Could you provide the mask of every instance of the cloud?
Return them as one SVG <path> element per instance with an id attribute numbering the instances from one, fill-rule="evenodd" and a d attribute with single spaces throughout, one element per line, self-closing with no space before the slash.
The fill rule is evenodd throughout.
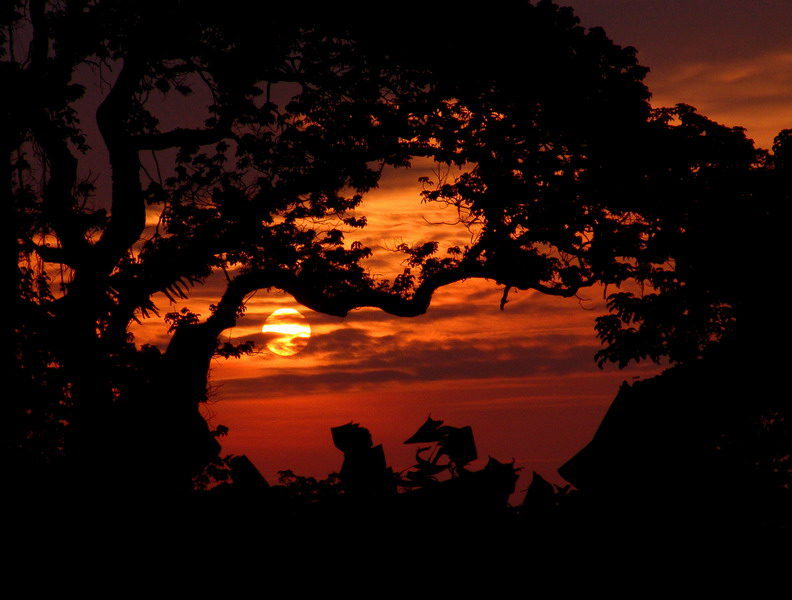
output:
<path id="1" fill-rule="evenodd" d="M 485 333 L 465 336 L 448 336 L 442 339 L 421 339 L 412 335 L 378 337 L 358 328 L 336 330 L 311 341 L 314 360 L 307 356 L 303 362 L 268 360 L 266 366 L 247 363 L 249 371 L 242 377 L 223 377 L 223 381 L 233 381 L 237 384 L 247 381 L 247 385 L 275 390 L 280 394 L 302 394 L 333 390 L 339 391 L 399 383 L 433 382 L 474 380 L 527 378 L 537 375 L 562 375 L 576 372 L 583 365 L 589 368 L 593 362 L 594 346 L 582 342 L 578 335 L 553 333 L 536 336 L 517 333 L 508 337 L 502 332 L 492 336 Z"/>
<path id="2" fill-rule="evenodd" d="M 718 59 L 691 62 L 677 65 L 673 71 L 667 69 L 656 72 L 652 79 L 656 91 L 652 102 L 656 106 L 684 103 L 694 106 L 703 114 L 728 126 L 739 126 L 747 128 L 747 133 L 760 147 L 769 148 L 775 136 L 781 128 L 792 127 L 792 50 L 755 55 L 738 60 Z"/>
<path id="3" fill-rule="evenodd" d="M 760 147 L 768 148 L 780 128 L 792 127 L 792 70 L 789 63 L 792 52 L 792 39 L 789 35 L 789 24 L 792 20 L 792 4 L 787 0 L 763 0 L 759 2 L 745 2 L 741 0 L 610 0 L 576 0 L 574 8 L 584 27 L 602 26 L 614 43 L 636 47 L 640 63 L 651 69 L 645 81 L 653 95 L 652 103 L 656 106 L 669 106 L 679 103 L 686 103 L 696 107 L 703 114 L 728 126 L 743 126 Z"/>

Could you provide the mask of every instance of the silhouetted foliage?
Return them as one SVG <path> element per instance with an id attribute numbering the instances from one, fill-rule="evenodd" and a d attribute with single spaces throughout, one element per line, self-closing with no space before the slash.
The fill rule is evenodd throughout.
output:
<path id="1" fill-rule="evenodd" d="M 559 471 L 563 476 L 586 493 L 588 500 L 610 505 L 628 489 L 635 510 L 643 510 L 642 519 L 653 519 L 659 531 L 664 526 L 687 530 L 760 531 L 789 528 L 792 484 L 792 402 L 783 390 L 787 385 L 783 353 L 778 350 L 779 329 L 786 331 L 785 324 L 773 324 L 772 298 L 759 282 L 772 282 L 785 270 L 786 216 L 792 192 L 789 161 L 789 130 L 777 135 L 772 154 L 755 148 L 741 128 L 727 128 L 700 115 L 690 106 L 681 105 L 656 113 L 664 126 L 652 164 L 661 168 L 656 233 L 647 240 L 647 257 L 666 256 L 666 266 L 646 266 L 645 276 L 635 278 L 647 286 L 641 294 L 621 290 L 609 296 L 610 315 L 597 318 L 597 330 L 606 346 L 596 355 L 601 364 L 610 360 L 622 366 L 632 360 L 669 358 L 676 366 L 653 380 L 623 386 L 591 443 Z"/>
<path id="2" fill-rule="evenodd" d="M 420 429 L 403 443 L 408 444 L 434 443 L 433 446 L 419 447 L 416 453 L 416 465 L 401 473 L 398 485 L 405 490 L 401 508 L 416 523 L 435 522 L 436 526 L 442 526 L 454 530 L 461 530 L 465 527 L 500 520 L 510 516 L 509 498 L 515 490 L 518 472 L 513 463 L 502 463 L 490 456 L 484 468 L 473 470 L 468 467 L 478 456 L 471 426 L 459 427 L 444 425 L 442 420 L 434 420 L 430 415 Z M 446 457 L 447 462 L 441 462 L 441 457 Z M 428 452 L 428 459 L 421 456 Z"/>
<path id="3" fill-rule="evenodd" d="M 439 287 L 470 278 L 489 278 L 504 288 L 502 307 L 513 288 L 569 298 L 600 281 L 613 286 L 635 279 L 657 290 L 643 296 L 611 295 L 612 318 L 600 321 L 600 334 L 609 345 L 599 358 L 620 362 L 643 357 L 687 360 L 727 333 L 743 306 L 712 266 L 711 218 L 730 228 L 729 210 L 712 211 L 723 194 L 742 203 L 758 226 L 775 218 L 764 209 L 768 178 L 789 178 L 788 135 L 779 138 L 775 160 L 755 151 L 740 132 L 719 127 L 685 107 L 652 113 L 634 49 L 615 46 L 600 29 L 583 30 L 571 10 L 547 2 L 501 2 L 473 18 L 427 3 L 403 3 L 385 27 L 340 22 L 319 11 L 306 22 L 289 6 L 270 5 L 266 35 L 246 0 L 223 2 L 100 0 L 14 0 L 0 9 L 0 199 L 4 208 L 4 278 L 12 291 L 5 347 L 15 393 L 3 403 L 4 451 L 13 479 L 33 485 L 53 471 L 83 485 L 126 493 L 139 488 L 183 493 L 219 454 L 220 446 L 197 409 L 206 396 L 211 357 L 239 355 L 254 349 L 219 345 L 219 334 L 236 323 L 251 292 L 281 289 L 309 308 L 337 316 L 368 305 L 402 317 L 422 314 Z M 407 267 L 392 281 L 374 278 L 361 263 L 372 251 L 359 243 L 345 244 L 344 233 L 365 226 L 364 200 L 387 168 L 406 168 L 418 159 L 461 167 L 455 180 L 425 181 L 424 200 L 452 205 L 471 234 L 469 245 L 445 249 L 427 239 L 401 247 Z M 172 336 L 166 350 L 136 345 L 129 326 L 158 316 L 155 294 L 184 301 L 215 272 L 224 275 L 224 289 L 206 317 L 185 309 L 163 317 Z M 441 450 L 460 470 L 476 455 L 467 442 L 443 438 Z M 443 22 L 428 36 L 424 22 Z"/>
<path id="4" fill-rule="evenodd" d="M 262 522 L 288 528 L 296 525 L 335 529 L 337 525 L 385 527 L 395 536 L 392 542 L 427 543 L 422 531 L 431 536 L 431 527 L 462 532 L 472 525 L 503 520 L 512 515 L 508 499 L 515 490 L 518 472 L 513 463 L 503 463 L 491 457 L 482 469 L 468 468 L 475 445 L 471 427 L 450 427 L 430 418 L 420 431 L 436 440 L 435 457 L 443 454 L 452 458 L 450 463 L 440 464 L 419 459 L 419 464 L 407 470 L 407 477 L 399 476 L 387 465 L 382 445 L 374 445 L 369 430 L 354 422 L 331 428 L 333 443 L 345 455 L 340 470 L 323 479 L 300 475 L 291 470 L 278 471 L 278 483 L 271 487 L 245 456 L 230 456 L 213 461 L 195 483 L 207 505 L 233 514 L 241 522 Z M 416 472 L 422 476 L 411 477 Z"/>
<path id="5" fill-rule="evenodd" d="M 343 494 L 345 489 L 338 474 L 332 473 L 325 479 L 317 479 L 313 477 L 297 475 L 291 470 L 283 470 L 278 472 L 278 485 L 273 488 L 282 503 L 292 505 L 294 509 L 299 510 L 316 504 L 329 502 Z"/>
<path id="6" fill-rule="evenodd" d="M 657 182 L 645 199 L 642 218 L 652 225 L 646 232 L 645 252 L 639 256 L 634 278 L 646 287 L 642 293 L 620 291 L 610 295 L 607 302 L 612 314 L 597 318 L 597 332 L 606 346 L 597 356 L 599 362 L 613 361 L 622 366 L 633 360 L 669 358 L 673 362 L 682 363 L 702 357 L 712 346 L 724 340 L 761 347 L 767 330 L 764 320 L 765 295 L 747 281 L 770 281 L 782 270 L 784 209 L 790 198 L 790 177 L 784 149 L 789 139 L 788 131 L 779 133 L 772 154 L 754 147 L 741 127 L 730 128 L 711 121 L 687 105 L 679 105 L 674 108 L 657 110 L 654 117 L 662 127 L 653 139 L 654 146 L 646 157 L 650 168 L 647 175 Z"/>
<path id="7" fill-rule="evenodd" d="M 251 291 L 278 287 L 313 309 L 340 316 L 359 306 L 375 306 L 404 317 L 423 313 L 437 287 L 472 277 L 490 278 L 505 286 L 569 296 L 599 280 L 622 280 L 631 251 L 616 250 L 613 237 L 635 208 L 623 161 L 623 148 L 643 133 L 649 116 L 646 90 L 633 51 L 613 45 L 600 30 L 584 31 L 570 12 L 548 2 L 503 4 L 508 14 L 469 20 L 420 4 L 420 14 L 450 23 L 430 36 L 409 34 L 418 27 L 407 4 L 387 29 L 319 20 L 305 24 L 284 7 L 268 15 L 279 24 L 264 36 L 244 0 L 215 5 L 174 0 L 159 2 L 29 0 L 10 3 L 0 15 L 2 38 L 2 94 L 3 196 L 7 214 L 7 281 L 16 281 L 9 357 L 19 395 L 4 407 L 11 432 L 6 448 L 16 463 L 67 464 L 82 481 L 93 482 L 121 472 L 120 487 L 142 476 L 186 484 L 218 453 L 218 445 L 195 408 L 206 396 L 208 365 L 215 352 L 227 356 L 250 349 L 218 347 L 218 334 L 235 323 Z M 430 182 L 425 199 L 453 204 L 474 235 L 471 245 L 442 254 L 434 242 L 405 247 L 408 269 L 393 282 L 373 279 L 359 263 L 372 252 L 359 244 L 344 245 L 344 231 L 366 225 L 360 204 L 386 167 L 405 167 L 418 157 L 466 167 L 457 181 Z M 182 301 L 214 271 L 226 271 L 227 289 L 204 320 L 188 310 L 168 316 L 173 337 L 165 353 L 138 350 L 129 336 L 130 323 L 157 315 L 154 294 Z M 96 153 L 109 164 L 110 183 L 95 175 Z M 186 101 L 191 108 L 176 117 L 169 107 Z M 157 216 L 157 226 L 146 226 L 146 213 Z M 98 131 L 89 128 L 93 104 Z"/>
<path id="8" fill-rule="evenodd" d="M 387 466 L 383 449 L 381 445 L 374 446 L 369 431 L 358 424 L 350 423 L 331 429 L 333 444 L 344 453 L 344 460 L 338 477 L 352 496 L 371 498 L 393 495 L 396 491 L 396 479 L 392 470 Z"/>
<path id="9" fill-rule="evenodd" d="M 466 465 L 478 458 L 472 430 L 469 426 L 460 428 L 443 425 L 443 421 L 432 419 L 430 415 L 426 421 L 413 436 L 404 442 L 405 444 L 424 443 L 435 443 L 434 447 L 421 447 L 416 452 L 416 464 L 412 471 L 408 471 L 402 484 L 406 486 L 417 485 L 423 485 L 436 480 L 436 476 L 446 471 L 455 476 L 462 474 L 465 470 Z M 444 464 L 438 462 L 444 455 L 450 461 Z M 431 451 L 428 459 L 421 456 L 427 451 Z"/>

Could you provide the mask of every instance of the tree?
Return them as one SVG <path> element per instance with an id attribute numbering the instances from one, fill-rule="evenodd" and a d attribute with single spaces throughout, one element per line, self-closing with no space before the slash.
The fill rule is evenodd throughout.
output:
<path id="1" fill-rule="evenodd" d="M 7 461 L 16 477 L 40 481 L 45 470 L 128 492 L 144 483 L 162 491 L 187 488 L 192 477 L 219 451 L 215 438 L 196 408 L 206 397 L 208 366 L 218 351 L 218 334 L 235 323 L 252 291 L 279 288 L 313 310 L 339 316 L 364 305 L 406 317 L 423 313 L 437 288 L 469 278 L 489 278 L 504 287 L 503 306 L 511 289 L 531 289 L 566 298 L 595 283 L 618 284 L 668 259 L 652 241 L 658 234 L 657 169 L 642 158 L 671 125 L 652 114 L 634 50 L 615 46 L 600 29 L 583 30 L 571 11 L 548 2 L 503 2 L 496 15 L 477 16 L 475 22 L 429 6 L 395 16 L 387 32 L 369 24 L 340 23 L 323 14 L 307 23 L 285 9 L 271 9 L 266 36 L 244 0 L 215 5 L 175 0 L 140 2 L 128 0 L 15 0 L 0 12 L 1 80 L 0 126 L 6 279 L 15 281 L 6 360 L 14 366 L 14 396 L 4 404 Z M 364 201 L 385 168 L 405 168 L 420 157 L 463 168 L 455 181 L 428 182 L 425 200 L 453 205 L 472 234 L 470 245 L 443 251 L 432 241 L 402 247 L 407 267 L 394 281 L 377 280 L 361 266 L 370 249 L 344 242 L 344 231 L 365 226 Z M 152 299 L 157 292 L 182 299 L 214 273 L 223 272 L 227 286 L 204 321 L 189 312 L 165 317 L 173 334 L 166 351 L 137 346 L 128 332 L 131 322 L 159 315 Z M 104 153 L 112 178 L 107 188 L 97 187 L 88 167 L 93 152 Z M 171 123 L 170 105 L 189 100 L 191 124 Z M 86 136 L 94 103 L 100 143 L 89 149 Z M 415 20 L 415 13 L 445 26 L 431 32 Z M 159 212 L 158 226 L 146 228 L 146 209 Z"/>
<path id="2" fill-rule="evenodd" d="M 768 329 L 763 325 L 766 296 L 745 281 L 768 281 L 777 277 L 783 252 L 782 211 L 789 198 L 789 168 L 784 159 L 790 131 L 781 131 L 771 153 L 755 148 L 742 127 L 725 127 L 699 114 L 693 107 L 681 105 L 656 111 L 656 119 L 664 125 L 654 138 L 654 148 L 646 157 L 653 170 L 649 175 L 655 183 L 646 197 L 642 215 L 645 220 L 653 219 L 655 231 L 639 261 L 646 263 L 635 271 L 636 279 L 648 286 L 648 293 L 640 295 L 624 291 L 613 293 L 608 300 L 612 314 L 597 319 L 598 334 L 607 345 L 597 356 L 601 364 L 610 360 L 623 366 L 632 360 L 669 358 L 672 362 L 682 363 L 697 359 L 726 339 L 734 345 L 752 346 L 752 353 L 760 352 Z M 763 248 L 760 260 L 749 248 Z"/>
<path id="3" fill-rule="evenodd" d="M 723 126 L 697 113 L 691 106 L 680 105 L 655 112 L 661 125 L 648 161 L 653 167 L 647 174 L 655 182 L 642 211 L 643 220 L 657 224 L 635 266 L 635 280 L 646 287 L 641 294 L 619 289 L 608 297 L 609 314 L 597 318 L 597 331 L 605 346 L 596 356 L 601 365 L 610 360 L 622 366 L 631 361 L 667 359 L 674 367 L 649 380 L 622 387 L 590 444 L 558 471 L 606 512 L 629 489 L 633 514 L 613 516 L 631 528 L 635 514 L 652 514 L 657 530 L 719 532 L 788 530 L 792 466 L 792 405 L 785 393 L 785 358 L 777 343 L 786 325 L 772 322 L 776 312 L 766 286 L 784 272 L 786 211 L 790 200 L 789 129 L 778 133 L 771 153 L 755 147 L 742 128 Z"/>

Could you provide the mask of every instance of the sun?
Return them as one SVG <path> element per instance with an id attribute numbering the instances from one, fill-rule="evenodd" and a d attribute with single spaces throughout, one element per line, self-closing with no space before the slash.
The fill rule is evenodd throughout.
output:
<path id="1" fill-rule="evenodd" d="M 305 348 L 311 335 L 311 329 L 306 318 L 296 310 L 288 308 L 282 308 L 275 311 L 267 318 L 262 328 L 262 332 L 266 339 L 266 347 L 275 354 L 282 356 L 291 356 L 297 354 Z"/>

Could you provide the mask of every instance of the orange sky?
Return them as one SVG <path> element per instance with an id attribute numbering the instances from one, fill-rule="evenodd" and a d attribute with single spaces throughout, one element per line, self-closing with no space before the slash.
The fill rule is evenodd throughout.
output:
<path id="1" fill-rule="evenodd" d="M 271 483 L 281 468 L 321 478 L 340 467 L 343 456 L 331 445 L 330 428 L 353 420 L 370 429 L 375 443 L 383 443 L 388 463 L 398 471 L 412 466 L 415 448 L 402 444 L 429 416 L 455 426 L 472 425 L 482 463 L 490 455 L 502 461 L 514 460 L 523 470 L 517 490 L 524 490 L 534 469 L 553 482 L 564 483 L 554 471 L 589 440 L 622 381 L 653 374 L 658 367 L 643 364 L 621 372 L 613 366 L 599 371 L 592 357 L 599 347 L 594 332 L 594 318 L 604 312 L 603 289 L 588 290 L 583 301 L 551 299 L 530 291 L 514 295 L 503 313 L 498 308 L 501 291 L 491 282 L 466 282 L 441 290 L 426 316 L 404 320 L 373 310 L 360 310 L 341 320 L 304 310 L 314 333 L 305 351 L 293 357 L 279 357 L 267 351 L 238 361 L 217 360 L 212 371 L 214 394 L 205 411 L 211 423 L 229 426 L 231 435 L 223 439 L 224 453 L 248 455 Z M 792 126 L 792 44 L 787 29 L 792 20 L 792 3 L 785 1 L 732 2 L 628 0 L 585 0 L 572 3 L 584 26 L 602 26 L 616 43 L 638 47 L 640 62 L 653 69 L 647 80 L 655 106 L 684 102 L 695 106 L 704 114 L 729 126 L 744 125 L 760 147 L 769 147 L 777 130 Z M 361 206 L 370 223 L 360 238 L 379 252 L 371 271 L 386 276 L 400 271 L 397 255 L 386 251 L 401 242 L 465 239 L 465 229 L 431 224 L 453 221 L 453 215 L 427 212 L 420 200 L 419 168 L 388 173 L 379 189 Z M 266 316 L 279 307 L 301 308 L 287 296 L 260 292 L 248 303 L 246 316 L 227 335 L 230 339 L 264 341 L 259 332 Z M 197 312 L 218 298 L 211 284 L 186 303 L 170 307 L 164 299 L 158 304 L 163 313 L 186 305 Z M 156 335 L 164 335 L 160 323 L 146 325 L 146 337 L 158 326 Z"/>

